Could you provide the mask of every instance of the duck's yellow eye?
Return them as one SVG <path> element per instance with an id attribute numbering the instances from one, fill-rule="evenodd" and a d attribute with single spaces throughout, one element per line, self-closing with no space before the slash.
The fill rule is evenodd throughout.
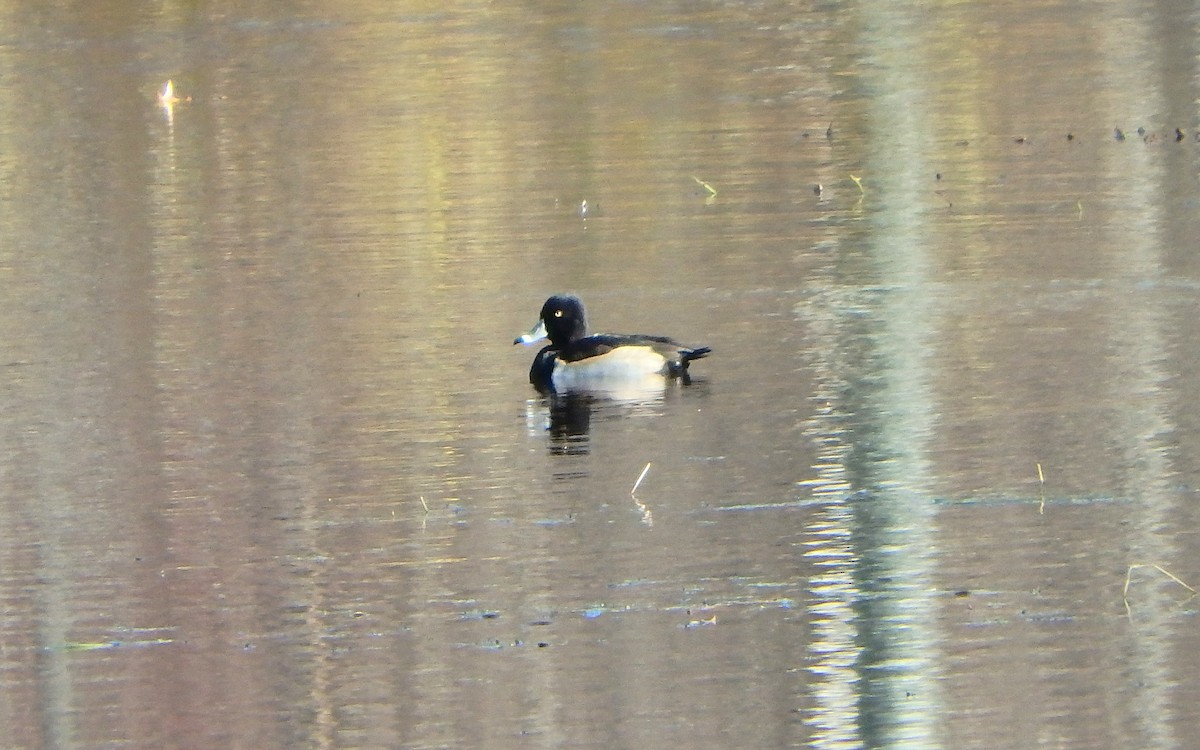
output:
<path id="1" fill-rule="evenodd" d="M 553 315 L 557 318 L 562 317 L 564 313 L 562 310 L 555 310 Z"/>

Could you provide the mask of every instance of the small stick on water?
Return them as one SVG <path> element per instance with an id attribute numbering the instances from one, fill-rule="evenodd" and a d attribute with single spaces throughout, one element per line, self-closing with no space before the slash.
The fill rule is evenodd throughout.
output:
<path id="1" fill-rule="evenodd" d="M 1039 510 L 1039 514 L 1044 514 L 1045 500 L 1044 489 L 1045 481 L 1041 465 L 1042 464 L 1038 463 L 1036 464 L 1041 491 Z"/>
<path id="2" fill-rule="evenodd" d="M 1134 570 L 1138 568 L 1147 567 L 1153 568 L 1190 592 L 1194 596 L 1198 593 L 1196 589 L 1186 583 L 1176 576 L 1159 565 L 1155 564 L 1131 564 L 1128 568 L 1123 593 L 1123 601 L 1126 611 L 1127 617 L 1132 618 L 1132 611 L 1128 599 L 1128 592 L 1131 585 L 1131 577 Z"/>
<path id="3" fill-rule="evenodd" d="M 1127 594 L 1131 584 L 1131 576 L 1133 571 L 1138 568 L 1147 567 L 1153 568 L 1161 573 L 1190 592 L 1194 594 L 1200 593 L 1196 589 L 1189 585 L 1173 574 L 1157 564 L 1133 564 L 1129 566 L 1123 591 L 1123 596 Z"/>
<path id="4" fill-rule="evenodd" d="M 430 513 L 430 509 L 424 497 L 423 496 L 419 496 L 420 501 L 423 507 L 426 514 Z"/>
<path id="5" fill-rule="evenodd" d="M 716 197 L 718 191 L 708 183 L 695 176 L 691 178 L 707 192 L 710 198 Z"/>
<path id="6" fill-rule="evenodd" d="M 635 482 L 630 492 L 631 496 L 635 495 L 636 492 L 651 467 L 651 463 L 648 462 Z"/>
<path id="7" fill-rule="evenodd" d="M 653 526 L 653 518 L 652 513 L 648 507 L 642 501 L 637 498 L 635 493 L 650 469 L 651 463 L 648 462 L 639 476 L 630 492 L 631 497 L 634 501 L 638 508 L 642 513 L 642 521 L 648 526 Z"/>

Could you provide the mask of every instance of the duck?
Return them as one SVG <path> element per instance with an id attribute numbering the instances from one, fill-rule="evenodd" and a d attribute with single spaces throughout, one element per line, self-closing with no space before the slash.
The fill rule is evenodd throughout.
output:
<path id="1" fill-rule="evenodd" d="M 547 299 L 541 310 L 537 324 L 527 333 L 514 339 L 514 344 L 529 345 L 548 338 L 549 342 L 535 357 L 529 373 L 530 382 L 540 391 L 552 393 L 604 390 L 637 382 L 643 383 L 655 378 L 664 383 L 668 379 L 678 378 L 685 384 L 690 382 L 688 367 L 693 360 L 703 358 L 711 352 L 710 346 L 688 347 L 668 337 L 639 334 L 589 334 L 585 307 L 579 298 L 570 294 L 555 294 Z"/>

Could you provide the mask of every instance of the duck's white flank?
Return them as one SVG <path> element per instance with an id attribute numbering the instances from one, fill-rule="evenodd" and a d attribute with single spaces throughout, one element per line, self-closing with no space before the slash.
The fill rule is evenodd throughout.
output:
<path id="1" fill-rule="evenodd" d="M 666 359 L 649 346 L 619 346 L 602 355 L 577 362 L 559 361 L 553 371 L 552 380 L 556 390 L 582 389 L 609 381 L 637 379 L 657 375 L 664 375 L 666 371 Z"/>

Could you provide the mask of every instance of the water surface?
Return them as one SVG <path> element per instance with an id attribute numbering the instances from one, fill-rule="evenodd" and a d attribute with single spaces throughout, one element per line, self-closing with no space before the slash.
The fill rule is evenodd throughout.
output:
<path id="1" fill-rule="evenodd" d="M 1081 747 L 1186 747 L 1198 714 L 1196 601 L 1197 565 L 1200 301 L 1196 15 L 1189 3 L 997 3 L 938 6 L 865 2 L 721 4 L 547 3 L 517 7 L 304 3 L 294 6 L 10 8 L 0 19 L 0 411 L 1 731 L 12 747 Z M 551 292 L 581 294 L 597 329 L 672 335 L 715 352 L 694 365 L 695 382 L 631 398 L 546 399 L 525 380 L 533 350 L 510 346 Z M 179 101 L 157 99 L 168 78 Z"/>

